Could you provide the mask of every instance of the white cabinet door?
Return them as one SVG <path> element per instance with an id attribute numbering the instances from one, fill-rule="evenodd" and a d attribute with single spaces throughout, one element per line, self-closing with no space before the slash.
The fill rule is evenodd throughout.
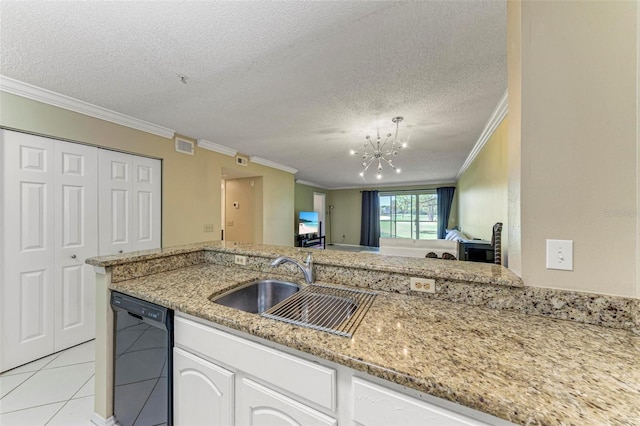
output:
<path id="1" fill-rule="evenodd" d="M 178 348 L 174 348 L 173 376 L 174 402 L 174 426 L 225 426 L 233 424 L 234 385 L 234 374 L 229 371 Z"/>
<path id="2" fill-rule="evenodd" d="M 161 223 L 161 161 L 101 149 L 98 154 L 100 223 L 99 228 L 99 255 L 108 255 L 160 247 Z"/>
<path id="3" fill-rule="evenodd" d="M 54 270 L 54 210 L 53 206 L 54 188 L 54 141 L 30 135 L 2 130 L 0 144 L 3 151 L 2 177 L 3 197 L 3 255 L 4 271 L 0 287 L 2 344 L 0 351 L 0 372 L 52 353 L 53 348 Z"/>
<path id="4" fill-rule="evenodd" d="M 55 332 L 54 351 L 58 351 L 91 339 L 95 337 L 95 273 L 92 267 L 84 263 L 88 257 L 96 256 L 98 251 L 97 214 L 97 148 L 56 141 L 54 170 L 56 182 L 54 198 L 55 218 L 55 242 L 54 246 L 55 258 L 55 317 L 54 324 Z"/>
<path id="5" fill-rule="evenodd" d="M 336 420 L 299 402 L 285 396 L 248 378 L 243 378 L 238 385 L 236 408 L 237 425 L 268 426 L 288 426 L 337 425 Z"/>

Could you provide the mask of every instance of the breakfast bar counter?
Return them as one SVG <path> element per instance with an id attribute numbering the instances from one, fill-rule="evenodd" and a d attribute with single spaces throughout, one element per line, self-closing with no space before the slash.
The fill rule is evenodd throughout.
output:
<path id="1" fill-rule="evenodd" d="M 159 257 L 95 259 L 88 262 L 108 273 L 113 266 L 164 259 L 166 268 L 167 256 L 183 256 L 204 251 L 202 262 L 180 258 L 175 269 L 148 274 L 129 267 L 130 278 L 112 279 L 118 274 L 114 268 L 110 288 L 228 328 L 354 369 L 408 388 L 468 407 L 521 425 L 597 425 L 606 424 L 637 425 L 640 421 L 640 336 L 630 331 L 521 313 L 428 298 L 413 293 L 381 290 L 351 339 L 288 324 L 213 303 L 208 298 L 255 279 L 280 277 L 290 281 L 302 278 L 292 269 L 235 266 L 221 258 L 207 257 L 229 254 L 214 248 L 207 249 L 170 251 Z M 250 259 L 257 255 L 273 257 L 272 248 L 232 249 L 233 256 L 240 251 Z M 398 265 L 404 261 L 390 257 L 388 265 Z M 372 259 L 368 256 L 355 256 L 357 263 Z M 353 253 L 349 253 L 350 262 L 354 262 Z M 493 285 L 501 285 L 502 276 Z M 143 267 L 154 269 L 154 263 Z M 432 270 L 442 265 L 432 264 Z"/>

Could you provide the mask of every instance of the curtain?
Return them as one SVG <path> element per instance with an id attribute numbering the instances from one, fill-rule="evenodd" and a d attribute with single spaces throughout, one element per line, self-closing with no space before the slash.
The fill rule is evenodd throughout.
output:
<path id="1" fill-rule="evenodd" d="M 379 247 L 380 229 L 379 215 L 380 209 L 380 204 L 378 191 L 362 191 L 362 209 L 360 245 L 375 247 Z"/>
<path id="2" fill-rule="evenodd" d="M 455 189 L 455 187 L 438 187 L 437 191 L 437 239 L 444 239 L 446 234 L 446 230 L 449 220 Z"/>

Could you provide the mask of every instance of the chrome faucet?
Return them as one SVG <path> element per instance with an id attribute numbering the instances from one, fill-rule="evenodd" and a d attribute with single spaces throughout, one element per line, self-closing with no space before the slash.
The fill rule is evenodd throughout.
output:
<path id="1" fill-rule="evenodd" d="M 300 261 L 289 257 L 283 256 L 279 257 L 270 264 L 275 267 L 281 264 L 286 263 L 291 263 L 297 266 L 303 273 L 305 280 L 307 284 L 312 284 L 314 280 L 313 271 L 313 262 L 312 253 L 308 251 L 306 259 L 304 266 Z"/>

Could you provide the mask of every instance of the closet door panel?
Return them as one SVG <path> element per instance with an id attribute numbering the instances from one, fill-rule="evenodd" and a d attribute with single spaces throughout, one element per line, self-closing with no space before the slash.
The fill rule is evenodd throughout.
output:
<path id="1" fill-rule="evenodd" d="M 98 153 L 99 197 L 99 254 L 103 256 L 127 252 L 132 250 L 132 242 L 131 238 L 132 232 L 131 214 L 132 196 L 132 167 L 130 155 L 100 149 Z"/>
<path id="2" fill-rule="evenodd" d="M 2 152 L 3 220 L 2 281 L 0 285 L 0 327 L 2 338 L 0 353 L 0 372 L 50 354 L 53 350 L 54 264 L 54 227 L 53 194 L 55 181 L 53 172 L 54 162 L 54 141 L 44 138 L 1 129 L 0 138 Z"/>
<path id="3" fill-rule="evenodd" d="M 161 246 L 160 238 L 161 232 L 161 161 L 142 157 L 133 157 L 133 164 L 135 172 L 133 189 L 134 191 L 134 203 L 132 215 L 134 219 L 133 230 L 134 239 L 133 244 L 133 250 L 143 250 L 157 248 Z"/>
<path id="4" fill-rule="evenodd" d="M 133 155 L 103 150 L 99 150 L 99 216 L 100 220 L 99 247 L 100 255 L 110 255 L 133 251 L 159 248 L 161 244 L 161 161 Z"/>
<path id="5" fill-rule="evenodd" d="M 95 273 L 92 267 L 85 264 L 85 259 L 98 255 L 97 180 L 97 148 L 57 141 L 55 156 L 56 189 L 55 198 L 56 224 L 56 255 L 55 268 L 56 274 L 55 309 L 55 339 L 54 350 L 58 351 L 91 339 L 95 337 Z"/>

